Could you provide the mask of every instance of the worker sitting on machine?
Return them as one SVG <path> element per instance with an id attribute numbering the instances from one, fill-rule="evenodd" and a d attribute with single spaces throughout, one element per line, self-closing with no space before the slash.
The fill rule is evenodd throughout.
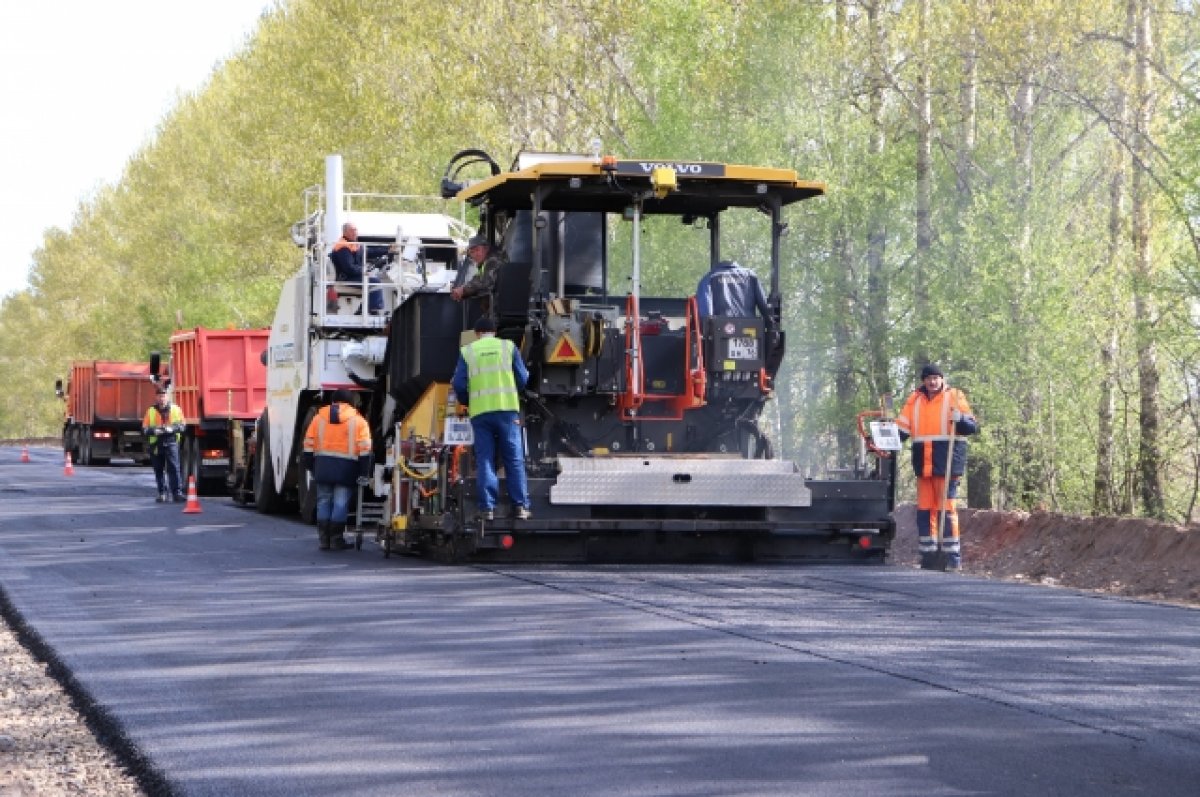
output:
<path id="1" fill-rule="evenodd" d="M 359 284 L 363 282 L 366 263 L 366 249 L 358 242 L 356 226 L 350 222 L 343 224 L 343 234 L 330 253 L 330 258 L 335 268 L 337 280 L 341 282 Z M 373 288 L 369 291 L 368 302 L 369 313 L 379 316 L 385 312 L 382 291 Z M 381 279 L 369 274 L 366 279 L 373 285 L 381 285 Z"/>

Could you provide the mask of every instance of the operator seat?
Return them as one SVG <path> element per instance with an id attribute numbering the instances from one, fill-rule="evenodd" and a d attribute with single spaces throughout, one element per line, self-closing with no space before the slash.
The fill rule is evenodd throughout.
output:
<path id="1" fill-rule="evenodd" d="M 363 299 L 362 286 L 356 283 L 339 282 L 337 278 L 336 269 L 331 259 L 327 255 L 324 266 L 325 285 L 333 287 L 333 296 L 327 296 L 326 312 L 341 315 L 354 315 L 360 311 Z"/>

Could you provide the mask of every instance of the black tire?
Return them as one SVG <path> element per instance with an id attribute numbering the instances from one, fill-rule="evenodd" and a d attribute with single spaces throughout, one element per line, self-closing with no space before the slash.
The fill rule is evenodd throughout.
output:
<path id="1" fill-rule="evenodd" d="M 316 485 L 309 472 L 304 468 L 302 458 L 295 462 L 297 478 L 297 501 L 300 517 L 303 522 L 312 525 L 316 525 Z M 299 428 L 300 436 L 297 440 L 302 440 L 308 428 L 318 411 L 319 407 L 313 406 L 305 413 L 303 422 Z M 299 456 L 302 451 L 302 445 L 298 449 L 294 444 L 293 449 Z"/>
<path id="2" fill-rule="evenodd" d="M 198 471 L 193 455 L 195 451 L 194 438 L 185 436 L 180 445 L 180 466 L 182 483 L 186 486 L 190 477 L 198 476 Z"/>
<path id="3" fill-rule="evenodd" d="M 256 509 L 263 514 L 277 514 L 283 510 L 284 501 L 275 488 L 275 477 L 270 452 L 269 429 L 265 412 L 259 419 L 259 435 L 254 474 L 254 500 Z"/>
<path id="4" fill-rule="evenodd" d="M 90 466 L 91 462 L 91 427 L 83 426 L 80 431 L 79 454 L 76 463 L 82 467 Z"/>

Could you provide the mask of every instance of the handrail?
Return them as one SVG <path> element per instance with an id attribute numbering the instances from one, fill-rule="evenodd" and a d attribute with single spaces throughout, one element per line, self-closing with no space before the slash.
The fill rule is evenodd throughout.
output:
<path id="1" fill-rule="evenodd" d="M 626 345 L 624 373 L 625 377 L 625 387 L 617 398 L 617 406 L 623 416 L 634 415 L 645 401 L 644 384 L 644 370 L 642 361 L 641 346 L 640 314 L 636 294 L 628 294 L 626 306 L 626 324 L 625 341 Z"/>

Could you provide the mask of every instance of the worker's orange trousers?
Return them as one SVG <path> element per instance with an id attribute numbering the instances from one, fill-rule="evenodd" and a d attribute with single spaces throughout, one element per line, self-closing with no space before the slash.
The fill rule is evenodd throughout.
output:
<path id="1" fill-rule="evenodd" d="M 940 536 L 937 529 L 938 521 L 938 505 L 946 488 L 945 477 L 917 477 L 917 494 L 918 551 L 923 555 L 936 553 L 938 549 L 938 537 L 941 536 L 941 549 L 945 552 L 952 563 L 956 563 L 960 556 L 960 535 L 956 504 L 956 495 L 960 478 L 956 477 L 951 478 L 942 513 L 943 521 Z"/>

